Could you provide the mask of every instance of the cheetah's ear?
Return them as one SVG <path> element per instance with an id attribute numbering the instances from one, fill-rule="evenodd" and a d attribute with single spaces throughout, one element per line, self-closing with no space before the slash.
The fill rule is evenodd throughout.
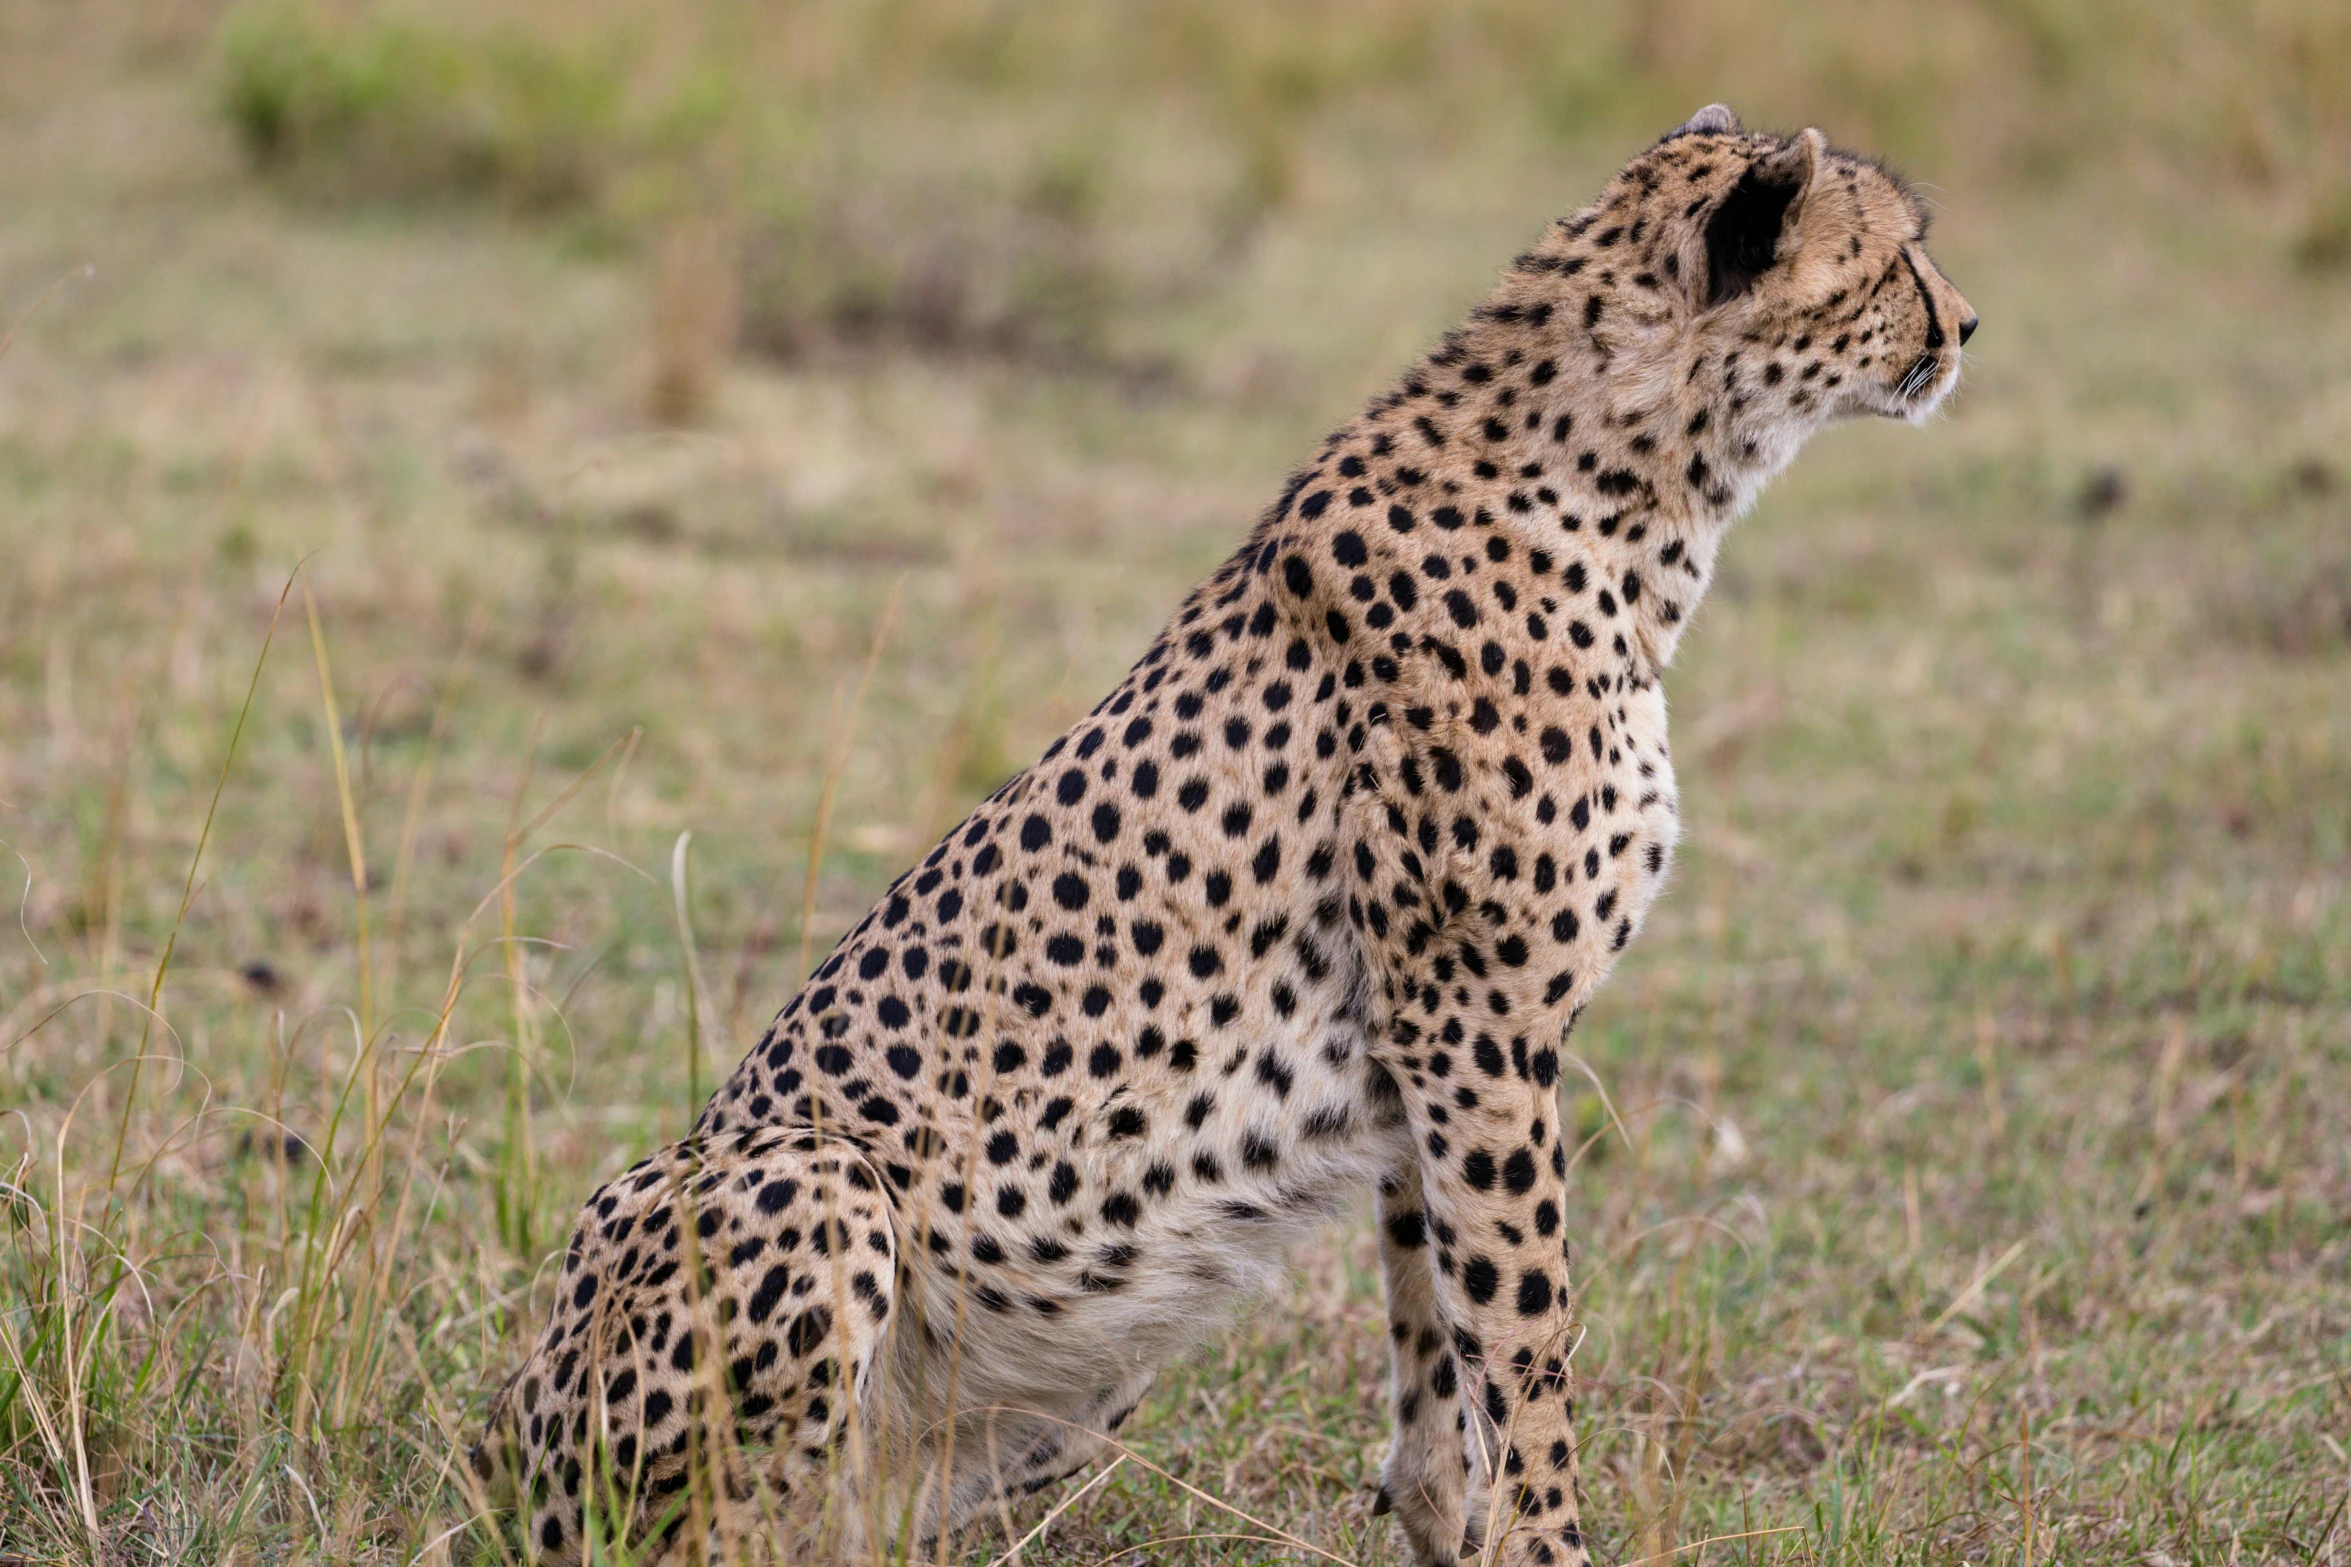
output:
<path id="1" fill-rule="evenodd" d="M 1669 140 L 1676 136 L 1699 134 L 1740 134 L 1743 128 L 1736 113 L 1726 104 L 1718 102 L 1707 105 L 1665 138 Z"/>
<path id="2" fill-rule="evenodd" d="M 1757 159 L 1711 213 L 1705 233 L 1709 277 L 1703 303 L 1710 308 L 1747 292 L 1769 267 L 1794 255 L 1800 243 L 1805 206 L 1824 163 L 1825 141 L 1818 129 L 1809 129 Z"/>

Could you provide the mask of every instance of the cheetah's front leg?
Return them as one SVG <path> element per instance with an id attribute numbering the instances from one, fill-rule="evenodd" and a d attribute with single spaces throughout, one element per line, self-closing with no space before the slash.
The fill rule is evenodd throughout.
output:
<path id="1" fill-rule="evenodd" d="M 1496 1040 L 1471 1034 L 1468 1062 L 1433 1052 L 1404 1094 L 1421 1154 L 1418 1173 L 1431 1293 L 1458 1377 L 1469 1439 L 1481 1445 L 1493 1480 L 1489 1558 L 1512 1567 L 1581 1567 L 1589 1560 L 1580 1531 L 1569 1361 L 1571 1338 L 1562 1220 L 1565 1174 L 1548 1074 L 1517 1075 Z M 1422 1561 L 1439 1560 L 1415 1537 Z M 1410 1234 L 1399 1204 L 1392 1221 Z M 1429 1386 L 1440 1380 L 1432 1360 Z"/>

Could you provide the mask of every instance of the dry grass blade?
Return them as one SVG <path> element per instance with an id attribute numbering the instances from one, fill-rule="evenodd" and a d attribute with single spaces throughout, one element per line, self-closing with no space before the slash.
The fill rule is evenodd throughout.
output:
<path id="1" fill-rule="evenodd" d="M 469 615 L 447 680 L 435 695 L 426 747 L 411 776 L 396 848 L 387 912 L 387 984 L 396 975 L 401 937 L 404 931 L 416 851 L 435 772 L 446 744 L 457 698 L 462 695 L 478 644 L 487 624 L 488 608 L 485 600 Z"/>
<path id="2" fill-rule="evenodd" d="M 78 1436 L 70 1445 L 58 1417 L 51 1407 L 6 1318 L 0 1315 L 0 1350 L 4 1350 L 18 1383 L 18 1395 L 32 1415 L 35 1427 L 57 1473 L 77 1476 L 74 1497 L 94 1560 L 101 1556 L 103 1540 L 87 1488 L 81 1481 L 83 1471 Z"/>
<path id="3" fill-rule="evenodd" d="M 1624 1561 L 1620 1567 L 1646 1567 L 1647 1563 L 1670 1560 L 1689 1553 L 1739 1541 L 1802 1532 L 1801 1526 L 1790 1525 L 1708 1537 L 1700 1540 L 1685 1542 L 1667 1551 Z"/>
<path id="4" fill-rule="evenodd" d="M 7 847 L 17 857 L 25 875 L 25 883 L 19 898 L 17 914 L 20 933 L 42 967 L 48 967 L 48 960 L 32 936 L 27 916 L 30 904 L 34 879 L 30 862 L 12 845 L 0 844 Z"/>
<path id="5" fill-rule="evenodd" d="M 1279 1545 L 1293 1543 L 1287 1536 L 1271 1535 L 1253 1535 L 1234 1532 L 1199 1531 L 1161 1536 L 1115 1550 L 1091 1559 L 1087 1567 L 1105 1567 L 1109 1564 L 1140 1553 L 1191 1542 L 1208 1541 L 1263 1545 Z M 1325 1557 L 1336 1562 L 1344 1562 L 1344 1558 Z"/>
<path id="6" fill-rule="evenodd" d="M 806 975 L 811 965 L 817 893 L 833 805 L 860 713 L 898 608 L 903 588 L 902 579 L 894 582 L 877 622 L 845 716 L 836 702 L 828 736 L 826 767 L 811 831 L 808 861 L 800 914 L 799 972 Z"/>
<path id="7" fill-rule="evenodd" d="M 1102 1443 L 1119 1456 L 1118 1461 L 1134 1464 L 1208 1506 L 1242 1520 L 1279 1542 L 1313 1557 L 1351 1567 L 1344 1559 L 1234 1504 L 1196 1486 L 1147 1459 L 1118 1438 L 1039 1411 L 1013 1409 L 1000 1406 L 974 1406 L 963 1412 L 970 1414 L 1015 1414 L 1080 1432 Z"/>
<path id="8" fill-rule="evenodd" d="M 56 278 L 10 321 L 5 332 L 0 332 L 0 358 L 5 358 L 25 323 L 58 292 L 74 281 L 88 281 L 96 276 L 95 264 L 85 264 Z"/>
<path id="9" fill-rule="evenodd" d="M 1125 1461 L 1123 1454 L 1065 1498 L 1060 1499 L 1031 1529 L 989 1563 L 987 1567 L 1011 1567 L 1025 1548 L 1039 1539 L 1054 1522 L 1072 1507 L 1110 1480 Z"/>
<path id="10" fill-rule="evenodd" d="M 1975 1302 L 1992 1283 L 2025 1252 L 2029 1242 L 2020 1239 L 2004 1251 L 1999 1257 L 1979 1271 L 1929 1326 L 1929 1334 L 1939 1331 Z"/>
<path id="11" fill-rule="evenodd" d="M 679 833 L 671 853 L 671 890 L 676 933 L 684 968 L 688 1021 L 687 1049 L 688 1061 L 687 1119 L 690 1126 L 704 1099 L 704 1051 L 702 1035 L 705 995 L 690 911 L 690 867 L 689 852 L 693 836 L 690 830 Z"/>
<path id="12" fill-rule="evenodd" d="M 302 569 L 297 565 L 278 595 L 224 754 L 182 887 L 179 901 L 161 952 L 147 1002 L 149 1022 L 159 1013 L 162 993 L 196 887 L 204 851 L 209 844 L 223 794 L 253 706 L 254 699 L 285 603 Z M 126 1133 L 137 1099 L 148 1038 L 147 1027 L 144 1023 L 107 1179 L 110 1189 L 118 1178 Z"/>
<path id="13" fill-rule="evenodd" d="M 373 1033 L 372 969 L 369 946 L 368 903 L 369 880 L 358 810 L 352 789 L 339 707 L 336 697 L 324 634 L 313 593 L 306 578 L 302 584 L 306 612 L 317 671 L 351 881 L 356 906 L 359 1019 L 362 1034 Z"/>

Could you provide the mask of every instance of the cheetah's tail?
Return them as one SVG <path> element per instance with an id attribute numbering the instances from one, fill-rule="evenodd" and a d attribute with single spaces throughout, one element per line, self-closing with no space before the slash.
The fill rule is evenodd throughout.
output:
<path id="1" fill-rule="evenodd" d="M 483 1432 L 466 1452 L 459 1486 L 477 1517 L 496 1519 L 514 1512 L 520 1502 L 517 1476 L 521 1461 L 521 1432 L 512 1394 L 519 1372 L 507 1378 L 492 1398 Z"/>

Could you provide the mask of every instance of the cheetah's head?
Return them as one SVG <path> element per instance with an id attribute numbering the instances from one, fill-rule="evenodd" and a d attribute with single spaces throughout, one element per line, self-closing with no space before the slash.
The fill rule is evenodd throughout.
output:
<path id="1" fill-rule="evenodd" d="M 1922 200 L 1875 160 L 1830 147 L 1816 128 L 1788 138 L 1747 133 L 1727 105 L 1708 106 L 1629 165 L 1617 179 L 1632 182 L 1669 229 L 1683 330 L 1715 350 L 1766 362 L 1750 393 L 1800 427 L 1863 414 L 1923 421 L 1957 385 L 1961 348 L 1976 328 L 1977 315 L 1924 250 L 1930 213 Z"/>

